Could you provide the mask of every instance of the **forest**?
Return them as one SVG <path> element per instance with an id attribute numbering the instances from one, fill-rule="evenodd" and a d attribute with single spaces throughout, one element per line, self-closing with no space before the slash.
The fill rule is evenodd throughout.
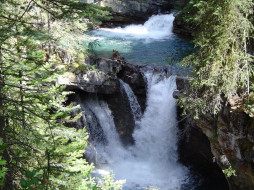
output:
<path id="1" fill-rule="evenodd" d="M 0 189 L 6 190 L 23 189 L 82 189 L 87 190 L 122 189 L 125 180 L 115 180 L 113 172 L 103 177 L 95 177 L 91 174 L 95 166 L 84 159 L 85 148 L 89 145 L 88 140 L 89 136 L 86 128 L 78 129 L 66 126 L 67 122 L 75 122 L 82 116 L 82 112 L 73 117 L 72 113 L 80 109 L 80 105 L 67 104 L 68 97 L 75 92 L 66 91 L 64 86 L 57 82 L 59 77 L 65 73 L 83 72 L 94 69 L 84 61 L 91 53 L 92 44 L 87 48 L 80 42 L 89 37 L 84 33 L 97 27 L 104 21 L 112 18 L 112 9 L 108 7 L 102 7 L 96 4 L 88 4 L 74 0 L 0 0 L 0 140 Z M 252 0 L 226 0 L 222 1 L 210 0 L 192 0 L 184 6 L 180 6 L 179 16 L 192 31 L 192 39 L 195 51 L 177 63 L 186 68 L 191 68 L 190 79 L 190 88 L 181 94 L 177 104 L 183 109 L 183 115 L 197 119 L 204 117 L 208 114 L 215 115 L 219 114 L 225 105 L 229 105 L 235 110 L 240 110 L 247 114 L 250 118 L 254 117 L 254 77 L 253 56 L 254 52 L 253 25 L 254 20 L 253 11 L 254 4 Z"/>

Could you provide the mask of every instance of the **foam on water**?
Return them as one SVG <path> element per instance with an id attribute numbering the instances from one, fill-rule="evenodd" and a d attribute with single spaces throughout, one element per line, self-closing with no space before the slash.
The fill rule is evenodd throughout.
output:
<path id="1" fill-rule="evenodd" d="M 145 73 L 148 82 L 147 107 L 145 112 L 139 123 L 139 127 L 135 129 L 133 136 L 135 141 L 135 145 L 128 147 L 124 147 L 121 143 L 115 128 L 112 115 L 106 103 L 95 99 L 86 102 L 85 105 L 94 112 L 99 121 L 108 141 L 106 145 L 101 143 L 96 146 L 98 151 L 99 157 L 98 165 L 94 172 L 101 175 L 109 174 L 112 169 L 116 179 L 126 179 L 126 183 L 124 189 L 132 190 L 143 189 L 149 186 L 157 187 L 163 190 L 177 190 L 181 189 L 182 185 L 188 183 L 188 170 L 183 166 L 177 162 L 178 158 L 177 151 L 177 132 L 176 109 L 175 100 L 172 96 L 173 91 L 176 89 L 175 77 L 166 78 L 152 73 Z M 133 101 L 132 103 L 136 102 L 138 105 L 137 101 Z"/>
<path id="2" fill-rule="evenodd" d="M 168 77 L 148 72 L 143 74 L 147 80 L 147 101 L 146 109 L 143 116 L 137 99 L 129 85 L 120 80 L 122 93 L 126 94 L 128 98 L 136 127 L 133 134 L 133 138 L 136 143 L 132 146 L 126 147 L 122 145 L 119 135 L 116 130 L 113 117 L 106 102 L 93 98 L 85 100 L 82 105 L 83 109 L 88 108 L 96 117 L 99 124 L 102 129 L 98 129 L 97 124 L 91 125 L 92 130 L 99 130 L 90 134 L 96 134 L 95 137 L 91 138 L 96 149 L 97 165 L 94 174 L 101 175 L 108 175 L 112 169 L 116 179 L 127 179 L 123 189 L 130 190 L 140 190 L 150 186 L 157 187 L 163 190 L 178 190 L 183 189 L 183 186 L 188 183 L 188 169 L 178 163 L 177 144 L 177 132 L 176 109 L 175 100 L 172 95 L 176 88 L 175 77 Z M 126 58 L 135 62 L 149 62 L 159 64 L 165 64 L 168 58 L 175 58 L 180 47 L 186 48 L 185 44 L 172 33 L 173 23 L 174 17 L 172 13 L 165 15 L 157 15 L 150 17 L 148 21 L 142 25 L 130 25 L 124 28 L 118 28 L 108 29 L 104 28 L 97 30 L 91 32 L 93 40 L 99 39 L 102 44 L 96 48 L 98 54 L 99 51 L 103 57 L 107 52 L 111 55 L 112 49 L 117 49 Z M 97 135 L 103 131 L 104 135 Z M 94 122 L 93 119 L 88 121 Z M 95 153 L 91 151 L 91 154 Z"/>
<path id="3" fill-rule="evenodd" d="M 146 39 L 156 39 L 156 40 L 168 38 L 172 33 L 172 29 L 174 17 L 173 14 L 167 14 L 163 15 L 153 15 L 153 16 L 149 18 L 149 20 L 142 25 L 130 25 L 123 28 L 119 27 L 111 29 L 109 28 L 103 28 L 94 31 L 94 34 L 99 35 L 110 37 L 116 37 L 127 38 Z"/>
<path id="4" fill-rule="evenodd" d="M 88 34 L 90 40 L 84 42 L 88 47 L 88 43 L 98 44 L 93 47 L 94 51 L 98 57 L 109 58 L 112 56 L 112 49 L 119 51 L 121 55 L 129 62 L 138 63 L 160 64 L 164 65 L 170 63 L 171 65 L 176 63 L 182 59 L 185 56 L 189 54 L 193 51 L 193 46 L 189 42 L 189 40 L 180 38 L 172 33 L 174 17 L 173 14 L 166 14 L 164 15 L 155 15 L 150 17 L 148 21 L 143 24 L 137 25 L 130 25 L 123 28 L 120 27 L 116 28 L 102 28 L 97 30 L 89 31 Z"/>

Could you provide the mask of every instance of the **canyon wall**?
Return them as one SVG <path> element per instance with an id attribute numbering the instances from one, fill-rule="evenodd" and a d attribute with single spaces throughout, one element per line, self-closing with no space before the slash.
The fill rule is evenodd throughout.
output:
<path id="1" fill-rule="evenodd" d="M 182 7 L 190 1 L 188 0 L 79 0 L 82 2 L 87 3 L 91 3 L 99 5 L 105 7 L 111 7 L 113 11 L 112 16 L 114 17 L 108 21 L 103 21 L 102 27 L 109 27 L 122 26 L 127 24 L 140 23 L 144 23 L 147 19 L 149 17 L 154 14 L 165 13 L 167 13 L 175 9 Z M 182 28 L 180 27 L 178 23 L 178 28 Z"/>
<path id="2" fill-rule="evenodd" d="M 238 189 L 250 190 L 254 189 L 254 122 L 253 118 L 251 118 L 240 109 L 233 109 L 229 106 L 225 106 L 221 112 L 215 117 L 206 117 L 196 121 L 196 124 L 203 132 L 208 138 L 210 142 L 212 152 L 214 156 L 214 160 L 224 171 L 227 176 L 228 174 L 228 180 L 231 190 L 240 190 Z"/>
<path id="3" fill-rule="evenodd" d="M 151 14 L 160 12 L 162 9 L 162 11 L 167 10 L 171 6 L 172 8 L 171 1 L 165 0 L 81 0 L 82 2 L 89 3 L 96 3 L 101 6 L 105 7 L 107 6 L 112 8 L 113 10 L 114 11 L 119 13 L 126 14 L 134 16 L 142 16 L 145 14 Z"/>
<path id="4" fill-rule="evenodd" d="M 216 115 L 206 114 L 195 121 L 191 116 L 186 118 L 181 116 L 182 112 L 179 108 L 179 121 L 180 119 L 179 127 L 182 132 L 179 144 L 179 150 L 181 161 L 188 166 L 195 165 L 195 168 L 199 168 L 199 171 L 203 171 L 204 175 L 208 175 L 211 180 L 214 176 L 209 173 L 209 167 L 215 166 L 213 171 L 223 171 L 227 179 L 230 190 L 250 190 L 254 189 L 254 119 L 248 116 L 243 110 L 237 98 L 230 100 L 230 104 L 224 105 L 223 109 Z M 178 83 L 178 89 L 181 91 L 188 91 L 189 86 L 188 79 L 179 79 Z M 206 151 L 207 147 L 210 147 L 211 151 Z M 177 94 L 179 98 L 179 93 L 177 93 Z M 204 160 L 201 163 L 200 160 Z"/>

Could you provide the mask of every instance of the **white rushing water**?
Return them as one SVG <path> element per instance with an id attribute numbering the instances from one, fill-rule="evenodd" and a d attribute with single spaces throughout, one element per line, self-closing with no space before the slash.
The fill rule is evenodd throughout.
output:
<path id="1" fill-rule="evenodd" d="M 180 190 L 184 185 L 188 183 L 188 169 L 178 163 L 177 144 L 177 133 L 176 104 L 172 94 L 176 88 L 175 77 L 168 77 L 157 74 L 147 72 L 143 74 L 147 80 L 147 96 L 146 109 L 143 115 L 142 115 L 140 106 L 135 95 L 130 86 L 119 79 L 122 95 L 127 97 L 136 126 L 133 133 L 134 145 L 126 147 L 122 145 L 120 137 L 116 130 L 112 114 L 106 102 L 93 98 L 89 98 L 84 101 L 82 105 L 83 110 L 89 109 L 86 111 L 87 116 L 93 119 L 84 119 L 95 132 L 91 133 L 93 136 L 91 144 L 96 148 L 96 168 L 93 175 L 102 175 L 109 174 L 112 170 L 116 180 L 126 179 L 125 190 L 142 190 L 148 187 L 156 187 L 162 190 Z M 124 28 L 105 29 L 105 28 L 93 31 L 94 37 L 101 41 L 105 40 L 105 44 L 118 50 L 120 46 L 116 48 L 115 47 L 118 42 L 127 46 L 127 50 L 121 52 L 130 52 L 136 46 L 139 51 L 151 43 L 151 48 L 146 49 L 138 54 L 139 59 L 143 59 L 143 55 L 147 51 L 151 49 L 149 60 L 153 57 L 158 61 L 159 53 L 165 54 L 168 50 L 162 51 L 161 49 L 155 50 L 157 47 L 155 42 L 160 41 L 172 46 L 166 39 L 173 38 L 172 29 L 174 17 L 172 13 L 165 15 L 157 15 L 150 17 L 148 21 L 142 25 L 130 25 Z M 109 47 L 102 46 L 100 50 L 105 50 Z M 93 150 L 90 154 L 95 154 Z"/>
<path id="2" fill-rule="evenodd" d="M 153 16 L 149 18 L 149 20 L 142 25 L 143 24 L 135 25 L 130 25 L 123 28 L 119 27 L 111 29 L 112 28 L 103 28 L 94 31 L 94 34 L 109 37 L 113 37 L 115 36 L 124 38 L 149 39 L 156 39 L 156 40 L 168 38 L 172 33 L 173 24 L 174 18 L 173 14 L 166 14 L 162 15 L 153 15 Z"/>
<path id="3" fill-rule="evenodd" d="M 184 57 L 189 54 L 193 52 L 193 46 L 189 42 L 189 40 L 181 38 L 172 32 L 173 27 L 174 15 L 172 14 L 166 14 L 162 15 L 154 15 L 150 17 L 148 21 L 143 24 L 136 25 L 132 24 L 125 27 L 109 28 L 102 28 L 88 32 L 89 40 L 84 40 L 84 44 L 92 50 L 98 57 L 109 58 L 112 56 L 112 50 L 117 50 L 128 62 L 137 63 L 144 63 L 160 65 L 160 64 L 164 65 L 168 63 L 174 64 L 180 61 Z"/>
<path id="4" fill-rule="evenodd" d="M 128 84 L 123 82 L 121 79 L 119 79 L 120 83 L 121 91 L 122 95 L 123 93 L 127 93 L 126 94 L 128 98 L 132 113 L 132 114 L 134 118 L 135 123 L 136 123 L 140 120 L 142 115 L 141 110 L 141 108 L 134 93 Z"/>
<path id="5" fill-rule="evenodd" d="M 118 151 L 122 152 L 123 148 L 123 147 L 120 141 L 120 138 L 116 130 L 111 112 L 106 102 L 99 100 L 96 98 L 90 98 L 83 103 L 82 107 L 85 109 L 89 109 L 93 112 L 96 117 L 98 121 L 100 126 L 101 126 L 107 142 L 107 144 L 95 141 L 94 140 L 93 144 L 96 148 L 98 152 L 97 157 L 97 162 L 100 164 L 108 163 L 106 164 L 114 163 L 114 159 L 119 159 L 118 156 L 119 156 Z M 98 129 L 94 128 L 91 130 L 100 130 Z"/>
<path id="6" fill-rule="evenodd" d="M 96 116 L 104 132 L 108 142 L 107 144 L 98 144 L 96 147 L 99 155 L 98 165 L 95 170 L 95 173 L 102 175 L 107 174 L 112 170 L 116 179 L 126 179 L 126 183 L 123 189 L 134 190 L 145 189 L 145 187 L 157 187 L 163 190 L 180 190 L 182 185 L 188 183 L 188 170 L 183 166 L 177 162 L 178 158 L 177 151 L 177 132 L 176 109 L 175 100 L 172 95 L 173 92 L 176 88 L 175 77 L 166 78 L 152 73 L 145 73 L 148 82 L 147 101 L 147 106 L 144 114 L 139 122 L 139 127 L 135 129 L 133 136 L 135 143 L 133 146 L 125 147 L 121 144 L 119 136 L 116 131 L 114 124 L 112 115 L 106 103 L 95 99 L 87 101 L 84 106 L 87 106 Z M 137 100 L 133 100 L 133 97 L 128 96 L 130 102 L 138 104 Z M 134 96 L 133 92 L 130 93 L 131 88 L 125 88 L 126 92 Z"/>

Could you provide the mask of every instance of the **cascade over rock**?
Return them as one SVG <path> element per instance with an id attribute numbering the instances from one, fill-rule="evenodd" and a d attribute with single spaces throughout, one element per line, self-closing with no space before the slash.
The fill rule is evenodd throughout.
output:
<path id="1" fill-rule="evenodd" d="M 113 17 L 108 21 L 103 21 L 103 22 L 102 26 L 107 27 L 124 26 L 122 25 L 137 23 L 145 23 L 143 22 L 147 20 L 147 18 L 154 14 L 165 13 L 177 8 L 182 7 L 187 4 L 190 0 L 130 0 L 95 0 L 78 0 L 85 3 L 94 3 L 104 7 L 111 7 L 113 11 L 112 15 Z M 181 25 L 180 27 L 181 29 L 183 25 Z"/>
<path id="2" fill-rule="evenodd" d="M 173 93 L 177 85 L 179 92 L 174 96 L 178 96 L 184 88 L 186 88 L 187 78 L 172 77 L 172 70 L 165 66 L 155 66 L 140 64 L 132 64 L 128 63 L 121 57 L 117 51 L 115 51 L 111 59 L 99 59 L 89 58 L 86 64 L 96 68 L 95 70 L 78 71 L 74 74 L 59 79 L 59 83 L 67 86 L 68 89 L 76 92 L 69 97 L 69 101 L 76 105 L 81 105 L 79 112 L 73 113 L 73 117 L 82 111 L 82 117 L 76 122 L 77 128 L 81 128 L 85 126 L 90 133 L 89 144 L 85 157 L 91 162 L 96 163 L 97 167 L 96 174 L 101 174 L 106 172 L 108 167 L 113 168 L 118 179 L 127 178 L 131 189 L 140 189 L 146 185 L 153 184 L 164 189 L 190 189 L 190 186 L 198 190 L 199 184 L 201 189 L 227 189 L 226 181 L 221 171 L 213 160 L 209 142 L 206 137 L 200 130 L 193 130 L 188 134 L 187 139 L 191 139 L 191 143 L 184 143 L 183 139 L 179 143 L 179 149 L 177 152 L 178 146 L 176 111 L 175 101 L 173 97 Z M 131 37 L 147 39 L 143 32 L 140 36 L 132 33 Z M 191 167 L 192 176 L 182 164 L 178 162 L 178 159 L 187 166 Z M 168 30 L 162 39 L 170 36 L 172 30 Z M 148 37 L 158 37 L 157 32 L 156 35 L 148 35 Z M 172 21 L 172 15 L 166 15 Z M 209 173 L 208 180 L 206 177 L 205 172 Z M 186 129 L 180 125 L 181 131 Z M 188 164 L 188 156 L 192 156 Z M 128 33 L 123 37 L 130 37 Z M 75 127 L 75 122 L 70 124 Z M 188 179 L 191 175 L 193 179 Z M 202 173 L 205 167 L 206 171 Z M 193 185 L 197 185 L 197 189 Z"/>
<path id="3" fill-rule="evenodd" d="M 80 97 L 86 99 L 92 96 L 98 96 L 98 99 L 106 101 L 113 115 L 116 128 L 124 144 L 131 144 L 134 142 L 132 136 L 135 124 L 128 98 L 126 95 L 122 95 L 119 80 L 120 79 L 128 84 L 134 93 L 140 106 L 142 114 L 144 112 L 146 105 L 146 96 L 147 92 L 146 85 L 146 79 L 144 78 L 143 71 L 150 71 L 154 73 L 160 73 L 166 76 L 170 76 L 172 73 L 162 66 L 153 66 L 132 64 L 127 62 L 121 57 L 117 51 L 114 51 L 111 59 L 103 59 L 101 58 L 97 59 L 90 57 L 86 60 L 87 64 L 92 66 L 96 66 L 94 70 L 78 71 L 75 73 L 68 73 L 58 78 L 58 83 L 66 86 L 66 90 L 75 91 L 75 94 L 69 97 L 69 101 L 75 102 L 73 105 L 80 104 Z M 88 126 L 84 118 L 75 123 L 69 123 L 68 126 L 78 126 L 75 128 L 82 128 L 82 126 Z M 74 113 L 72 114 L 76 115 L 79 113 Z"/>
<path id="4" fill-rule="evenodd" d="M 81 104 L 84 102 L 90 102 L 88 106 L 84 105 L 80 111 L 85 111 L 85 114 L 75 123 L 71 123 L 71 127 L 83 128 L 85 125 L 88 131 L 92 131 L 89 140 L 89 147 L 86 151 L 87 153 L 86 158 L 90 161 L 95 163 L 102 158 L 94 156 L 96 152 L 94 142 L 94 136 L 101 135 L 96 139 L 100 142 L 107 142 L 106 135 L 100 127 L 98 119 L 91 109 L 91 105 L 104 105 L 104 108 L 110 110 L 114 123 L 117 132 L 123 145 L 128 146 L 133 145 L 135 142 L 133 135 L 136 126 L 138 125 L 133 116 L 133 108 L 130 103 L 130 100 L 125 91 L 123 94 L 123 87 L 121 87 L 120 80 L 127 84 L 137 98 L 137 101 L 141 108 L 141 113 L 144 113 L 146 106 L 148 85 L 147 87 L 147 78 L 141 73 L 154 73 L 161 81 L 164 77 L 168 77 L 172 74 L 166 67 L 160 66 L 136 65 L 128 63 L 121 57 L 117 51 L 115 50 L 111 59 L 96 59 L 90 58 L 87 63 L 94 65 L 98 65 L 94 72 L 104 72 L 105 75 L 110 74 L 112 82 L 111 85 L 104 86 L 104 83 L 96 84 L 91 89 L 91 82 L 87 83 L 77 78 L 86 75 L 86 72 L 76 74 L 76 81 L 80 82 L 66 82 L 67 88 L 75 91 L 75 93 L 68 98 L 74 105 Z M 192 168 L 191 170 L 194 174 L 199 173 L 200 177 L 205 179 L 206 186 L 223 190 L 227 190 L 227 184 L 225 183 L 225 179 L 219 167 L 213 161 L 213 156 L 208 139 L 197 126 L 196 128 L 191 128 L 187 136 L 183 135 L 179 142 L 179 158 L 181 162 L 187 166 Z M 180 92 L 184 89 L 188 88 L 188 78 L 176 77 L 177 88 Z M 180 131 L 185 130 L 185 123 L 193 122 L 188 120 L 180 123 Z M 80 112 L 75 112 L 73 116 L 77 115 Z M 101 130 L 91 130 L 95 128 Z M 103 113 L 106 111 L 100 111 Z M 213 183 L 215 181 L 218 183 Z"/>
<path id="5" fill-rule="evenodd" d="M 164 0 L 131 0 L 133 1 L 126 0 L 116 0 L 118 1 L 112 0 L 79 0 L 86 3 L 96 3 L 102 6 L 107 6 L 112 8 L 114 12 L 121 13 L 121 14 L 135 17 L 138 19 L 140 18 L 147 19 L 147 16 L 151 16 L 150 15 L 159 13 L 161 11 L 169 10 L 169 8 L 172 8 L 172 1 Z"/>
<path id="6" fill-rule="evenodd" d="M 127 184 L 124 186 L 128 189 L 144 189 L 144 187 L 153 186 L 159 187 L 163 190 L 180 190 L 183 185 L 188 186 L 190 182 L 188 174 L 188 169 L 178 162 L 177 145 L 177 137 L 176 112 L 175 99 L 171 96 L 176 86 L 174 76 L 168 77 L 155 72 L 146 71 L 144 75 L 147 87 L 147 106 L 145 111 L 142 115 L 139 104 L 132 90 L 128 84 L 119 79 L 121 86 L 120 93 L 123 99 L 128 100 L 124 106 L 119 110 L 126 110 L 125 107 L 129 105 L 135 128 L 132 130 L 131 137 L 133 142 L 126 145 L 126 141 L 130 141 L 131 139 L 122 139 L 121 131 L 116 128 L 115 115 L 107 96 L 110 95 L 93 94 L 85 92 L 77 92 L 72 102 L 76 102 L 75 105 L 80 103 L 83 113 L 79 123 L 85 125 L 90 135 L 88 148 L 85 157 L 90 161 L 96 163 L 96 168 L 93 175 L 101 175 L 109 173 L 110 169 L 114 171 L 116 179 L 127 179 Z M 121 106 L 118 103 L 113 106 Z M 128 125 L 132 122 L 128 121 Z"/>

